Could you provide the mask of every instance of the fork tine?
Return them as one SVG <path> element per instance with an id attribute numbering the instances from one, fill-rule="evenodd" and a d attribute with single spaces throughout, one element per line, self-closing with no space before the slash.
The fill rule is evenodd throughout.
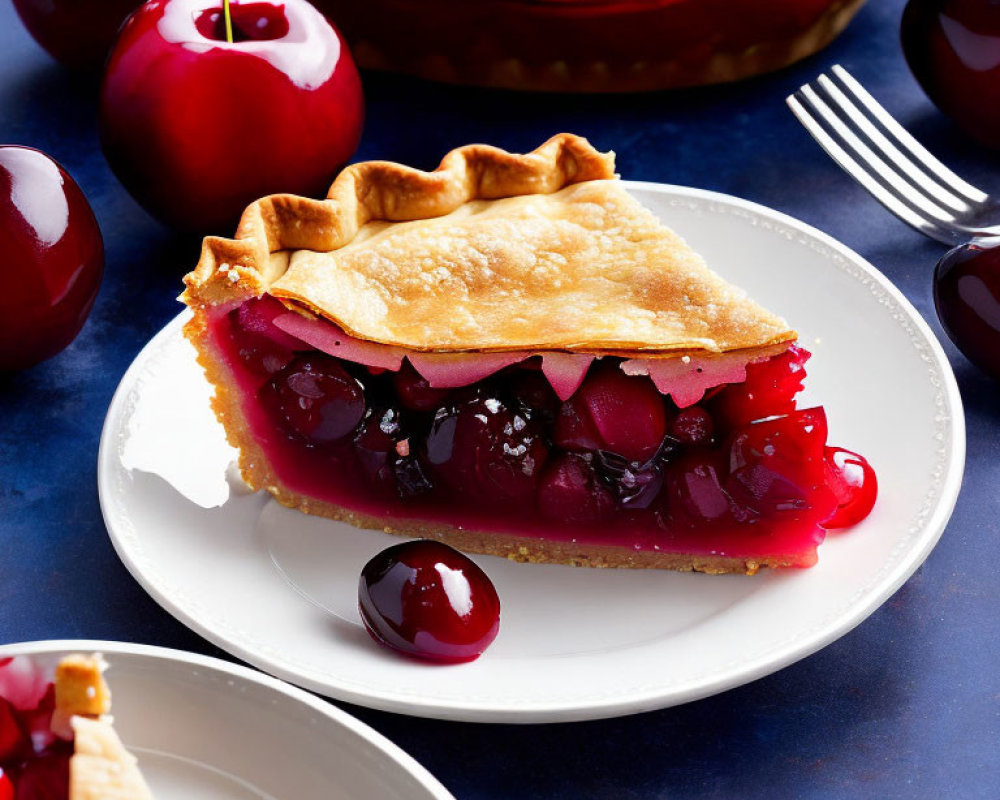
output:
<path id="1" fill-rule="evenodd" d="M 974 211 L 973 204 L 954 193 L 923 166 L 915 162 L 900 150 L 876 125 L 867 115 L 863 107 L 856 105 L 828 75 L 822 74 L 810 85 L 824 100 L 832 112 L 875 153 L 883 160 L 891 163 L 895 170 L 914 184 L 914 190 L 921 191 L 933 200 L 959 214 L 967 214 Z"/>
<path id="2" fill-rule="evenodd" d="M 909 152 L 914 159 L 937 177 L 954 192 L 972 203 L 982 203 L 988 199 L 988 195 L 963 179 L 942 163 L 897 122 L 847 70 L 838 64 L 831 67 L 830 74 L 843 92 L 865 107 L 873 119 L 878 121 L 886 135 L 895 141 L 896 145 Z"/>
<path id="3" fill-rule="evenodd" d="M 954 222 L 955 214 L 941 207 L 911 184 L 840 119 L 810 85 L 805 85 L 795 95 L 805 107 L 813 110 L 815 117 L 825 128 L 871 177 L 900 201 L 922 217 L 936 223 L 940 227 L 952 230 L 966 232 L 967 228 Z"/>
<path id="4" fill-rule="evenodd" d="M 910 205 L 904 202 L 899 196 L 873 177 L 869 169 L 850 154 L 805 105 L 800 91 L 787 98 L 787 104 L 798 119 L 823 148 L 844 170 L 867 190 L 881 203 L 899 218 L 922 233 L 946 244 L 953 244 L 966 238 L 919 213 Z"/>

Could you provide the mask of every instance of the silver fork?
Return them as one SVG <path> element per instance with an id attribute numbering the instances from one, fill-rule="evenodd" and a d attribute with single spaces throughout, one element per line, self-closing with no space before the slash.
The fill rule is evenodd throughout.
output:
<path id="1" fill-rule="evenodd" d="M 948 244 L 962 243 L 974 238 L 1000 235 L 1000 201 L 968 183 L 949 169 L 920 144 L 841 66 L 835 66 L 787 98 L 788 105 L 799 120 L 834 160 L 891 212 L 925 235 Z"/>

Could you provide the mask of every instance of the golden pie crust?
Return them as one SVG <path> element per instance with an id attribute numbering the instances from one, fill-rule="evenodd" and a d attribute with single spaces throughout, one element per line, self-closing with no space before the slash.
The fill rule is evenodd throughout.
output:
<path id="1" fill-rule="evenodd" d="M 284 505 L 363 527 L 437 539 L 468 551 L 499 555 L 519 561 L 566 563 L 585 566 L 650 567 L 711 572 L 755 572 L 761 567 L 798 563 L 794 555 L 758 559 L 637 552 L 611 546 L 599 547 L 469 530 L 438 523 L 376 518 L 298 494 L 281 481 L 251 432 L 234 377 L 211 341 L 209 313 L 269 293 L 302 314 L 329 319 L 357 338 L 420 351 L 463 353 L 510 350 L 552 350 L 649 358 L 741 352 L 751 358 L 773 356 L 797 337 L 787 324 L 711 271 L 697 254 L 626 192 L 615 178 L 613 155 L 598 152 L 582 137 L 560 133 L 529 154 L 518 155 L 480 144 L 451 151 L 433 173 L 388 162 L 365 162 L 348 167 L 337 177 L 323 201 L 279 194 L 259 200 L 246 209 L 234 239 L 205 238 L 198 266 L 186 276 L 182 298 L 195 312 L 185 330 L 215 391 L 213 407 L 232 444 L 239 449 L 242 477 L 255 490 L 266 489 Z"/>
<path id="2" fill-rule="evenodd" d="M 601 154 L 580 137 L 562 133 L 529 155 L 517 156 L 481 144 L 452 151 L 435 172 L 427 173 L 387 162 L 368 162 L 347 168 L 334 182 L 325 201 L 276 195 L 257 202 L 244 215 L 235 240 L 206 238 L 198 267 L 186 279 L 188 305 L 219 303 L 269 293 L 296 310 L 328 319 L 356 338 L 418 351 L 451 352 L 534 350 L 655 355 L 705 354 L 762 349 L 796 338 L 787 324 L 715 274 L 684 241 L 632 198 L 614 177 L 612 154 Z"/>
<path id="3" fill-rule="evenodd" d="M 101 656 L 74 654 L 62 659 L 56 669 L 55 680 L 56 708 L 53 721 L 68 720 L 74 736 L 74 755 L 70 758 L 69 800 L 152 800 L 152 796 L 138 768 L 135 757 L 125 749 L 113 727 L 111 718 L 107 716 L 111 705 L 111 695 L 102 674 L 106 666 Z"/>

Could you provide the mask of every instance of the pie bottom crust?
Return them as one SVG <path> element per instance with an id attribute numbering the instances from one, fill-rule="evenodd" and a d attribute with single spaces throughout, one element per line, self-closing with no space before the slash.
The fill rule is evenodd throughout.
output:
<path id="1" fill-rule="evenodd" d="M 255 491 L 266 489 L 281 504 L 308 514 L 338 520 L 360 528 L 381 530 L 396 535 L 434 539 L 467 552 L 498 556 L 522 563 L 554 563 L 597 568 L 653 568 L 714 574 L 737 573 L 753 575 L 762 567 L 805 566 L 801 555 L 775 555 L 759 558 L 747 558 L 706 554 L 690 554 L 637 550 L 632 547 L 553 540 L 488 531 L 477 531 L 425 520 L 387 520 L 357 512 L 336 504 L 304 496 L 288 488 L 276 474 L 251 431 L 240 404 L 240 392 L 229 370 L 215 355 L 206 315 L 197 312 L 184 328 L 185 336 L 195 345 L 198 361 L 215 390 L 212 407 L 231 445 L 239 449 L 239 467 L 245 482 Z"/>

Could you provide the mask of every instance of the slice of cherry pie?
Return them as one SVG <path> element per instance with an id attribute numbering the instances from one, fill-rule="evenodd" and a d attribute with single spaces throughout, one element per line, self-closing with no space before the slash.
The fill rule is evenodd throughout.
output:
<path id="1" fill-rule="evenodd" d="M 615 181 L 613 155 L 598 153 L 582 138 L 562 133 L 526 156 L 478 145 L 456 149 L 431 174 L 388 162 L 357 163 L 342 172 L 323 201 L 278 195 L 255 202 L 244 215 L 234 240 L 208 238 L 182 297 L 195 312 L 185 331 L 216 390 L 214 408 L 239 456 L 244 479 L 288 506 L 366 527 L 438 539 L 463 549 L 528 561 L 752 573 L 762 566 L 810 566 L 831 518 L 838 526 L 865 516 L 874 502 L 875 476 L 861 456 L 827 447 L 824 409 L 796 407 L 808 356 L 787 324 L 711 271 L 698 255 Z"/>
<path id="2" fill-rule="evenodd" d="M 0 659 L 0 800 L 151 800 L 152 796 L 140 773 L 134 757 L 124 748 L 107 715 L 110 710 L 111 696 L 102 674 L 106 664 L 100 656 L 69 655 L 60 661 L 53 676 L 40 670 L 31 659 L 23 656 Z"/>

